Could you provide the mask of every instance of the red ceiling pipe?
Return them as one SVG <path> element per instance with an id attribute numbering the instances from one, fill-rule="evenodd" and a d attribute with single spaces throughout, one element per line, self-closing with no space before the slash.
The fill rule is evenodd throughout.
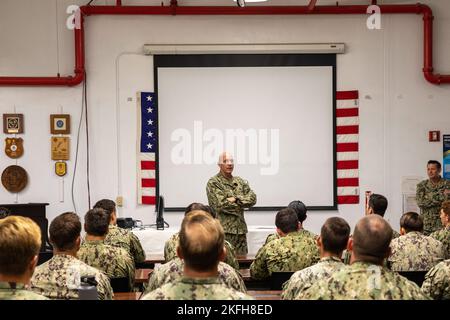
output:
<path id="1" fill-rule="evenodd" d="M 84 36 L 84 24 L 82 15 L 80 15 L 80 29 L 75 28 L 74 36 L 75 42 L 75 63 L 74 76 L 70 76 L 62 77 L 58 76 L 54 77 L 0 77 L 0 86 L 74 86 L 80 84 L 84 80 L 85 68 Z"/>
<path id="2" fill-rule="evenodd" d="M 325 14 L 366 14 L 367 5 L 331 6 L 314 6 L 314 10 L 311 11 L 309 6 L 253 6 L 244 8 L 231 6 L 214 6 L 210 7 L 200 6 L 189 6 L 179 7 L 174 0 L 172 0 L 170 6 L 85 6 L 81 7 L 82 15 L 278 15 Z M 431 9 L 427 5 L 419 4 L 412 5 L 380 5 L 381 13 L 388 14 L 422 14 L 424 18 L 424 66 L 423 71 L 426 80 L 434 84 L 450 83 L 450 75 L 439 75 L 433 73 L 432 60 L 432 27 L 433 17 Z M 0 77 L 0 85 L 75 85 L 83 81 L 84 75 L 84 48 L 83 23 L 80 30 L 75 30 L 75 48 L 76 58 L 75 77 L 67 77 L 63 78 L 57 77 L 37 77 L 33 78 L 25 77 L 21 78 L 17 77 Z"/>

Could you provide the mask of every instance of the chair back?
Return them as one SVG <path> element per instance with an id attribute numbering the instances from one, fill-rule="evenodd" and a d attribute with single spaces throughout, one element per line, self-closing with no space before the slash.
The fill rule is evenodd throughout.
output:
<path id="1" fill-rule="evenodd" d="M 129 279 L 128 277 L 121 277 L 117 278 L 111 278 L 110 281 L 111 286 L 113 290 L 113 292 L 130 292 L 131 290 Z"/>
<path id="2" fill-rule="evenodd" d="M 420 287 L 421 287 L 425 279 L 425 276 L 428 271 L 399 271 L 398 273 L 406 278 L 411 281 L 415 283 Z"/>
<path id="3" fill-rule="evenodd" d="M 282 290 L 282 287 L 285 282 L 290 279 L 294 272 L 274 272 L 271 274 L 270 281 L 270 289 L 273 290 Z"/>

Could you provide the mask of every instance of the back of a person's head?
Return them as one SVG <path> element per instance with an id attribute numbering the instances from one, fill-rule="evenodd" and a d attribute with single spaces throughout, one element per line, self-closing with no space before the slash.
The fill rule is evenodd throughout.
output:
<path id="1" fill-rule="evenodd" d="M 302 201 L 297 200 L 289 203 L 288 208 L 293 209 L 295 212 L 299 221 L 302 223 L 306 220 L 307 214 L 307 209 L 305 205 Z"/>
<path id="2" fill-rule="evenodd" d="M 423 219 L 418 213 L 414 212 L 408 212 L 403 214 L 400 220 L 400 225 L 406 232 L 406 233 L 414 231 L 421 232 L 423 231 Z"/>
<path id="3" fill-rule="evenodd" d="M 350 227 L 348 223 L 343 219 L 339 217 L 332 217 L 327 219 L 321 229 L 321 240 L 324 250 L 336 254 L 340 254 L 346 248 L 350 233 Z"/>
<path id="4" fill-rule="evenodd" d="M 198 210 L 203 211 L 210 214 L 213 218 L 216 218 L 216 215 L 214 211 L 209 205 L 205 205 L 201 203 L 193 202 L 195 203 L 191 203 L 185 210 L 185 215 L 186 215 L 192 211 Z"/>
<path id="5" fill-rule="evenodd" d="M 10 215 L 11 213 L 9 209 L 5 207 L 0 207 L 0 219 L 3 219 Z"/>
<path id="6" fill-rule="evenodd" d="M 385 258 L 388 253 L 390 243 L 392 239 L 393 231 L 388 222 L 378 215 L 369 215 L 359 220 L 355 227 L 353 235 L 353 251 L 358 261 L 364 261 L 377 264 Z"/>
<path id="7" fill-rule="evenodd" d="M 105 210 L 108 214 L 109 215 L 114 214 L 112 213 L 116 211 L 116 205 L 114 201 L 109 199 L 104 199 L 97 201 L 93 208 L 100 208 Z"/>
<path id="8" fill-rule="evenodd" d="M 16 275 L 18 276 L 24 274 L 29 266 L 33 258 L 38 255 L 41 245 L 41 232 L 39 226 L 32 220 L 28 218 L 19 216 L 10 216 L 0 220 L 0 274 L 12 276 Z"/>
<path id="9" fill-rule="evenodd" d="M 65 212 L 54 218 L 50 225 L 49 229 L 50 241 L 55 248 L 61 251 L 66 251 L 70 250 L 74 248 L 76 244 L 76 239 L 80 236 L 81 228 L 81 223 L 78 215 L 72 212 Z"/>
<path id="10" fill-rule="evenodd" d="M 179 235 L 179 247 L 185 263 L 189 267 L 194 270 L 199 272 L 212 270 L 218 263 L 224 247 L 224 232 L 218 220 L 211 217 L 209 213 L 198 210 L 193 210 L 184 217 Z"/>
<path id="11" fill-rule="evenodd" d="M 377 194 L 372 194 L 369 199 L 368 206 L 373 209 L 373 213 L 381 216 L 384 217 L 386 211 L 388 206 L 388 200 L 383 195 Z"/>
<path id="12" fill-rule="evenodd" d="M 286 234 L 292 232 L 294 232 L 298 230 L 298 221 L 299 223 L 298 217 L 296 213 L 293 209 L 289 208 L 286 208 L 279 211 L 276 216 L 275 223 L 276 227 Z"/>
<path id="13" fill-rule="evenodd" d="M 85 230 L 87 234 L 94 236 L 104 236 L 107 234 L 109 225 L 110 217 L 108 213 L 103 209 L 99 208 L 95 208 L 88 211 L 85 216 Z"/>

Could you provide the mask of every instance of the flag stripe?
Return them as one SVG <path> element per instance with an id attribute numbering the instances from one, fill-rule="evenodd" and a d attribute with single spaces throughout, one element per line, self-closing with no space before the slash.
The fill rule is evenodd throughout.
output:
<path id="1" fill-rule="evenodd" d="M 359 195 L 359 188 L 357 187 L 338 187 L 338 196 L 351 195 Z"/>
<path id="2" fill-rule="evenodd" d="M 154 161 L 141 161 L 141 169 L 144 170 L 155 170 L 156 166 L 156 162 Z"/>
<path id="3" fill-rule="evenodd" d="M 338 203 L 341 204 L 358 204 L 359 202 L 359 195 L 345 195 L 343 196 L 338 196 Z"/>
<path id="4" fill-rule="evenodd" d="M 337 155 L 337 161 L 358 160 L 358 152 L 338 152 Z"/>
<path id="5" fill-rule="evenodd" d="M 336 99 L 339 100 L 344 100 L 357 99 L 359 98 L 359 94 L 358 91 L 354 90 L 356 91 L 337 91 L 336 94 Z"/>
<path id="6" fill-rule="evenodd" d="M 156 203 L 156 196 L 142 196 L 142 198 L 141 203 L 144 204 L 151 205 L 155 205 Z"/>
<path id="7" fill-rule="evenodd" d="M 337 168 L 338 170 L 347 169 L 358 169 L 358 160 L 352 160 L 348 161 L 338 161 L 337 164 Z"/>
<path id="8" fill-rule="evenodd" d="M 338 143 L 337 146 L 337 152 L 343 152 L 350 151 L 350 152 L 354 151 L 358 151 L 358 143 Z"/>
<path id="9" fill-rule="evenodd" d="M 336 130 L 336 134 L 358 134 L 359 132 L 359 126 L 357 125 L 351 125 L 347 126 L 337 126 Z"/>
<path id="10" fill-rule="evenodd" d="M 152 187 L 156 187 L 156 179 L 142 179 L 141 183 L 142 185 L 142 187 L 148 187 L 146 188 Z"/>
<path id="11" fill-rule="evenodd" d="M 346 126 L 355 125 L 359 125 L 359 118 L 357 117 L 339 117 L 337 118 L 336 119 L 336 125 L 339 126 Z"/>
<path id="12" fill-rule="evenodd" d="M 337 142 L 338 144 L 343 143 L 357 143 L 359 138 L 359 135 L 357 134 L 346 134 L 344 135 L 337 135 Z"/>
<path id="13" fill-rule="evenodd" d="M 358 178 L 358 170 L 356 169 L 347 169 L 343 170 L 337 170 L 337 177 L 338 179 L 345 178 Z"/>
<path id="14" fill-rule="evenodd" d="M 344 109 L 357 108 L 359 104 L 358 101 L 359 100 L 338 100 L 336 104 L 336 108 L 339 109 Z"/>
<path id="15" fill-rule="evenodd" d="M 337 186 L 340 187 L 346 187 L 355 186 L 353 187 L 359 186 L 359 178 L 340 178 L 342 179 L 337 179 Z"/>
<path id="16" fill-rule="evenodd" d="M 355 117 L 359 115 L 359 109 L 357 108 L 350 108 L 348 109 L 337 109 L 336 112 L 336 116 L 339 117 Z"/>

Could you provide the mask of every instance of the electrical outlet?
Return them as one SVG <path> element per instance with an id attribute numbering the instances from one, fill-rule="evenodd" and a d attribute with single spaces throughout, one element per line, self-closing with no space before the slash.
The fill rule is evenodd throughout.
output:
<path id="1" fill-rule="evenodd" d="M 118 207 L 122 207 L 123 205 L 123 197 L 121 196 L 117 196 L 116 199 L 116 204 Z"/>

